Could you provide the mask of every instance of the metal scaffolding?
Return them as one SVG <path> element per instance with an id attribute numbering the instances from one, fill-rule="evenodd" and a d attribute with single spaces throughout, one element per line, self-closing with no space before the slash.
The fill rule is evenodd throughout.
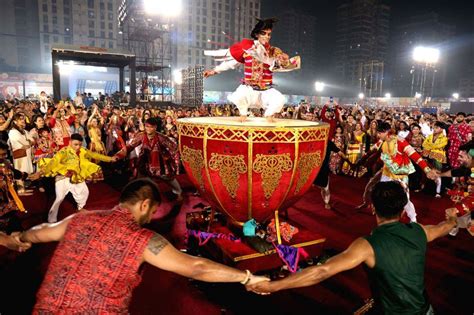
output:
<path id="1" fill-rule="evenodd" d="M 359 79 L 359 86 L 360 92 L 364 93 L 368 97 L 382 97 L 383 90 L 384 68 L 384 62 L 376 60 L 371 60 L 367 62 L 363 62 L 359 63 L 358 75 Z"/>
<path id="2" fill-rule="evenodd" d="M 141 99 L 147 101 L 172 101 L 173 91 L 172 87 L 171 50 L 171 35 L 170 31 L 171 25 L 159 17 L 149 17 L 144 11 L 143 2 L 138 0 L 123 0 L 119 8 L 119 28 L 122 35 L 122 41 L 123 49 L 126 49 L 136 55 L 136 62 L 137 80 L 140 87 Z"/>

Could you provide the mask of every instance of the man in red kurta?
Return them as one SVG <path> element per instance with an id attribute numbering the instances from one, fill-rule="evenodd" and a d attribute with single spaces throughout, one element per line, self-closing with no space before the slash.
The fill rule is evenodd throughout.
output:
<path id="1" fill-rule="evenodd" d="M 460 162 L 458 161 L 459 151 L 460 146 L 470 141 L 472 137 L 471 129 L 469 125 L 465 121 L 465 113 L 461 112 L 456 115 L 455 122 L 449 127 L 448 132 L 448 136 L 450 145 L 448 151 L 448 157 L 450 165 L 453 169 L 460 167 Z"/>
<path id="2" fill-rule="evenodd" d="M 42 284 L 38 292 L 33 314 L 127 314 L 133 290 L 141 282 L 140 266 L 146 262 L 156 267 L 198 280 L 210 282 L 240 282 L 247 285 L 268 279 L 261 277 L 253 277 L 249 271 L 241 271 L 204 259 L 184 254 L 172 246 L 163 236 L 141 226 L 150 222 L 160 203 L 160 194 L 155 183 L 148 179 L 139 179 L 128 184 L 121 193 L 119 205 L 110 210 L 100 211 L 88 211 L 73 215 L 56 224 L 45 224 L 33 228 L 19 235 L 17 240 L 27 244 L 32 243 L 59 241 Z"/>
<path id="3" fill-rule="evenodd" d="M 141 176 L 145 176 L 158 178 L 163 180 L 172 187 L 173 193 L 177 195 L 177 200 L 182 201 L 182 189 L 175 176 L 179 174 L 180 157 L 177 143 L 174 139 L 157 132 L 158 123 L 155 118 L 150 118 L 145 123 L 145 131 L 135 134 L 133 138 L 122 150 L 116 154 L 123 159 L 132 150 L 141 145 L 141 149 L 137 159 L 138 171 Z"/>

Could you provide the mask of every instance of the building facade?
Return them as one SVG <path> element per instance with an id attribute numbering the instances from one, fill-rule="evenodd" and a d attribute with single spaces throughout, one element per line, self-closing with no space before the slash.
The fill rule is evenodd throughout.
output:
<path id="1" fill-rule="evenodd" d="M 173 58 L 173 64 L 179 69 L 197 65 L 202 65 L 206 67 L 210 67 L 214 65 L 212 58 L 204 56 L 203 51 L 207 49 L 221 49 L 229 47 L 231 44 L 244 38 L 249 38 L 252 29 L 256 22 L 255 17 L 260 17 L 260 0 L 184 0 L 181 17 L 177 20 L 175 37 L 176 41 L 176 49 Z"/>
<path id="2" fill-rule="evenodd" d="M 38 6 L 40 49 L 40 55 L 44 70 L 47 71 L 51 69 L 51 47 L 57 44 L 63 44 L 79 46 L 89 46 L 114 49 L 118 47 L 118 29 L 117 22 L 118 0 L 38 0 Z"/>
<path id="3" fill-rule="evenodd" d="M 277 16 L 279 20 L 276 24 L 273 33 L 273 43 L 290 56 L 301 56 L 302 62 L 302 69 L 299 71 L 295 71 L 285 75 L 297 78 L 304 78 L 314 74 L 316 70 L 316 63 L 317 57 L 316 48 L 316 19 L 315 17 L 293 9 L 288 9 Z"/>
<path id="4" fill-rule="evenodd" d="M 337 79 L 344 87 L 346 94 L 350 95 L 359 92 L 363 92 L 368 95 L 375 96 L 381 96 L 384 77 L 384 67 L 380 65 L 385 63 L 387 59 L 389 33 L 390 11 L 390 7 L 381 3 L 377 0 L 353 0 L 353 1 L 343 4 L 337 8 L 336 31 L 336 47 L 334 55 L 336 69 Z M 369 68 L 371 64 L 376 64 L 380 66 L 372 68 L 374 72 L 363 70 Z M 371 75 L 373 79 L 368 79 Z M 379 79 L 374 80 L 375 76 Z"/>
<path id="5" fill-rule="evenodd" d="M 4 0 L 2 3 L 2 17 L 0 20 L 0 39 L 2 43 L 2 48 L 0 51 L 0 67 L 1 71 L 36 72 L 40 69 L 39 48 L 39 33 L 38 29 L 37 0 Z"/>

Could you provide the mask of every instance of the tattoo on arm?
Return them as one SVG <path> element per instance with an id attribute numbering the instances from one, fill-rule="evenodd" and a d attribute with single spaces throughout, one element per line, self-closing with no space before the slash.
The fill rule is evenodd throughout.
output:
<path id="1" fill-rule="evenodd" d="M 154 235 L 150 240 L 147 246 L 147 247 L 154 255 L 158 255 L 164 247 L 168 245 L 169 243 L 164 237 L 159 234 L 154 234 Z"/>

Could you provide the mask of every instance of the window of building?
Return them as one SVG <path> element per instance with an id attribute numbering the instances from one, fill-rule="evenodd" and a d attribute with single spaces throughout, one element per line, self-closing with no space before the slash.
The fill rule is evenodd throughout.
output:
<path id="1" fill-rule="evenodd" d="M 70 37 L 65 37 L 64 40 L 65 44 L 72 44 L 72 38 Z"/>
<path id="2" fill-rule="evenodd" d="M 89 46 L 95 46 L 95 40 L 91 40 L 89 44 Z"/>
<path id="3" fill-rule="evenodd" d="M 69 15 L 70 13 L 70 8 L 68 7 L 64 7 L 63 9 L 64 15 Z"/>
<path id="4" fill-rule="evenodd" d="M 100 10 L 105 10 L 105 3 L 101 2 L 100 3 Z"/>
<path id="5" fill-rule="evenodd" d="M 44 24 L 43 27 L 43 32 L 49 32 L 49 26 L 46 24 Z"/>
<path id="6" fill-rule="evenodd" d="M 43 36 L 43 39 L 44 43 L 49 43 L 50 41 L 50 39 L 49 34 L 48 36 L 47 34 Z"/>
<path id="7" fill-rule="evenodd" d="M 57 16 L 53 16 L 52 19 L 52 24 L 55 25 L 57 24 Z"/>
<path id="8" fill-rule="evenodd" d="M 111 23 L 108 23 L 108 27 L 109 29 L 113 29 L 113 23 L 109 22 Z"/>
<path id="9" fill-rule="evenodd" d="M 95 37 L 95 33 L 94 30 L 89 30 L 89 37 Z"/>
<path id="10" fill-rule="evenodd" d="M 109 45 L 107 46 L 111 49 L 114 48 L 113 42 L 111 41 L 109 41 Z"/>
<path id="11" fill-rule="evenodd" d="M 113 11 L 113 4 L 110 2 L 108 2 L 107 5 L 108 11 Z"/>
<path id="12" fill-rule="evenodd" d="M 108 18 L 109 20 L 113 20 L 114 16 L 113 17 L 113 13 L 108 13 Z"/>
<path id="13" fill-rule="evenodd" d="M 102 38 L 105 38 L 105 31 L 101 31 L 101 33 L 100 33 Z"/>
<path id="14" fill-rule="evenodd" d="M 94 0 L 88 0 L 88 8 L 90 9 L 94 9 Z"/>
<path id="15" fill-rule="evenodd" d="M 88 25 L 89 23 L 89 28 L 94 28 L 95 26 L 95 21 L 93 20 L 89 20 Z"/>
<path id="16" fill-rule="evenodd" d="M 105 29 L 105 22 L 101 21 L 100 24 L 101 29 Z"/>
<path id="17" fill-rule="evenodd" d="M 48 15 L 43 15 L 43 21 L 44 23 L 48 23 Z"/>
<path id="18" fill-rule="evenodd" d="M 100 13 L 100 19 L 103 20 L 105 19 L 105 14 L 102 10 Z"/>
<path id="19" fill-rule="evenodd" d="M 42 6 L 43 12 L 48 12 L 48 6 L 45 2 Z"/>
<path id="20" fill-rule="evenodd" d="M 216 9 L 216 4 L 214 1 L 212 4 L 212 9 L 216 10 L 214 9 Z"/>
<path id="21" fill-rule="evenodd" d="M 108 35 L 109 39 L 113 39 L 113 32 L 109 32 Z"/>
<path id="22" fill-rule="evenodd" d="M 57 14 L 57 7 L 58 6 L 54 5 L 52 7 L 52 12 L 53 14 Z"/>
<path id="23" fill-rule="evenodd" d="M 95 16 L 95 14 L 93 10 L 89 10 L 88 13 L 88 17 L 90 18 L 94 18 Z"/>
<path id="24" fill-rule="evenodd" d="M 53 41 L 54 43 L 58 43 L 58 37 L 57 36 L 53 36 Z"/>

